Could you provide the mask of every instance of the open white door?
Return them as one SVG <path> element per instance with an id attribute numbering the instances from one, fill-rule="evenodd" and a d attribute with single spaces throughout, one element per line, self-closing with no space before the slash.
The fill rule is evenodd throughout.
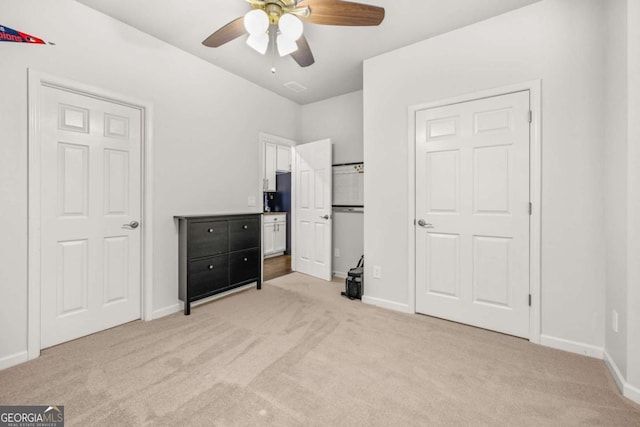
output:
<path id="1" fill-rule="evenodd" d="M 295 248 L 293 254 L 295 258 L 294 267 L 296 271 L 326 280 L 332 280 L 332 207 L 332 154 L 331 141 L 327 139 L 319 141 L 295 146 L 295 166 L 293 175 L 294 185 L 294 194 Z"/>

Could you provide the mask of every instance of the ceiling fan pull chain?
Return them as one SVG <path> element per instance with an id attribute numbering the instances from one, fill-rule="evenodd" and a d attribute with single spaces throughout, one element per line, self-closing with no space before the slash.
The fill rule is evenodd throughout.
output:
<path id="1" fill-rule="evenodd" d="M 276 73 L 275 63 L 276 57 L 276 45 L 275 41 L 276 41 L 277 26 L 273 25 L 271 25 L 269 29 L 269 35 L 271 47 L 271 58 L 272 62 L 271 73 L 274 74 Z"/>

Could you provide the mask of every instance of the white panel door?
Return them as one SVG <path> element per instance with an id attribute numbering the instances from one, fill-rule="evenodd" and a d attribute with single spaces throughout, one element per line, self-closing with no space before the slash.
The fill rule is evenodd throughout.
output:
<path id="1" fill-rule="evenodd" d="M 331 141 L 328 139 L 294 146 L 296 167 L 294 175 L 295 185 L 295 247 L 294 251 L 296 271 L 326 280 L 332 280 L 332 221 L 331 217 L 332 207 L 332 154 Z"/>
<path id="2" fill-rule="evenodd" d="M 141 219 L 141 111 L 129 107 L 49 87 L 43 87 L 40 112 L 42 165 L 41 200 L 41 263 L 41 349 L 140 318 L 141 308 L 141 228 L 124 225 Z"/>
<path id="3" fill-rule="evenodd" d="M 503 95 L 416 112 L 416 271 L 416 311 L 422 313 L 522 337 L 528 338 L 529 331 L 529 91 Z"/>

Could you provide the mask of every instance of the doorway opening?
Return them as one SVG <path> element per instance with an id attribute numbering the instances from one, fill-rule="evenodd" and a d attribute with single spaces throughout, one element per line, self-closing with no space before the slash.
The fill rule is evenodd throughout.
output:
<path id="1" fill-rule="evenodd" d="M 263 260 L 275 256 L 284 256 L 284 258 L 263 263 L 263 273 L 268 276 L 267 269 L 275 264 L 280 266 L 277 270 L 288 271 L 296 271 L 327 280 L 331 280 L 332 270 L 332 170 L 331 166 L 332 154 L 331 142 L 329 139 L 296 145 L 294 141 L 262 133 L 259 136 L 260 163 L 259 187 L 263 201 Z"/>

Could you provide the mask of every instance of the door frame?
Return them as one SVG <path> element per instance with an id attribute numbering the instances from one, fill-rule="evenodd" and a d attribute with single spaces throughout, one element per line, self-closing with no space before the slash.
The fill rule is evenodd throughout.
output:
<path id="1" fill-rule="evenodd" d="M 408 162 L 407 166 L 408 210 L 407 226 L 408 232 L 408 309 L 416 314 L 416 258 L 415 219 L 416 197 L 415 137 L 416 115 L 418 111 L 435 108 L 524 91 L 530 91 L 530 109 L 532 113 L 532 119 L 530 129 L 530 177 L 529 186 L 532 209 L 529 226 L 530 239 L 529 252 L 529 289 L 531 296 L 531 303 L 529 317 L 529 342 L 540 344 L 541 324 L 541 186 L 542 181 L 541 172 L 542 165 L 541 148 L 541 79 L 494 88 L 436 101 L 423 104 L 413 105 L 408 108 Z"/>
<path id="2" fill-rule="evenodd" d="M 291 221 L 291 267 L 292 271 L 296 271 L 295 266 L 295 236 L 296 236 L 294 224 L 295 216 L 294 210 L 295 202 L 295 183 L 293 178 L 295 170 L 294 160 L 296 141 L 263 132 L 259 132 L 258 145 L 259 145 L 258 192 L 260 199 L 256 208 L 259 213 L 263 213 L 264 209 L 263 201 L 265 168 L 265 143 L 269 142 L 281 145 L 288 145 L 291 149 L 291 172 L 292 176 L 291 189 L 291 211 L 288 220 Z M 261 262 L 264 264 L 264 254 Z"/>
<path id="3" fill-rule="evenodd" d="M 41 348 L 41 255 L 41 206 L 40 202 L 41 184 L 41 131 L 39 119 L 41 108 L 41 87 L 45 86 L 126 106 L 139 110 L 142 118 L 141 161 L 141 230 L 141 319 L 147 321 L 152 320 L 153 316 L 153 170 L 153 104 L 111 91 L 33 70 L 28 68 L 28 254 L 28 287 L 27 348 L 29 360 L 39 357 Z"/>

